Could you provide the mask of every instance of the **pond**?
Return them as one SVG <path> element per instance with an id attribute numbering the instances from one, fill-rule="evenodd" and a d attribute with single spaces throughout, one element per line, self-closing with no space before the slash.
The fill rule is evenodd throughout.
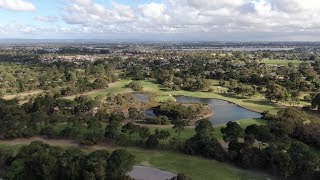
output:
<path id="1" fill-rule="evenodd" d="M 175 99 L 179 102 L 188 102 L 203 103 L 208 104 L 208 105 L 213 112 L 213 114 L 209 119 L 214 125 L 218 125 L 225 124 L 230 121 L 234 121 L 242 119 L 257 118 L 261 118 L 261 114 L 253 111 L 248 110 L 227 101 L 217 99 L 209 98 L 201 98 L 182 96 L 175 96 Z"/>
<path id="2" fill-rule="evenodd" d="M 140 102 L 149 102 L 149 96 L 145 94 L 140 93 L 136 93 L 133 95 L 136 100 Z"/>

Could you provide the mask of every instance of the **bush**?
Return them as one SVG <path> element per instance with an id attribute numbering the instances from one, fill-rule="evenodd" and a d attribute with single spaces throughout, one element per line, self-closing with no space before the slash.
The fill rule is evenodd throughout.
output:
<path id="1" fill-rule="evenodd" d="M 139 82 L 132 81 L 132 82 L 128 84 L 128 87 L 135 91 L 142 91 L 143 89 L 143 88 Z"/>
<path id="2" fill-rule="evenodd" d="M 159 141 L 156 135 L 152 134 L 150 135 L 149 136 L 146 142 L 146 147 L 149 148 L 155 148 L 159 145 Z"/>
<path id="3" fill-rule="evenodd" d="M 155 117 L 147 118 L 145 121 L 145 123 L 149 124 L 162 125 L 169 125 L 170 123 L 170 121 L 167 116 L 159 116 Z"/>
<path id="4" fill-rule="evenodd" d="M 102 139 L 102 135 L 100 134 L 91 133 L 87 133 L 87 135 L 86 133 L 80 142 L 80 145 L 87 146 L 98 144 L 101 140 Z"/>
<path id="5" fill-rule="evenodd" d="M 191 180 L 191 178 L 187 176 L 183 173 L 178 173 L 176 177 L 171 178 L 170 180 Z"/>
<path id="6" fill-rule="evenodd" d="M 52 138 L 56 137 L 56 132 L 55 134 L 54 130 L 52 126 L 46 126 L 43 128 L 42 129 L 40 132 L 40 135 L 43 135 L 49 137 L 47 138 Z"/>

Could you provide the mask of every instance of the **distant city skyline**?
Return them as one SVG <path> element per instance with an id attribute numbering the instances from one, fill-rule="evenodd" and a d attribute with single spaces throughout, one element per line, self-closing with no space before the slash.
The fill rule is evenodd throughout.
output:
<path id="1" fill-rule="evenodd" d="M 0 0 L 0 38 L 17 39 L 109 39 L 153 41 L 247 41 L 320 41 L 320 1 L 316 0 L 196 0 Z"/>

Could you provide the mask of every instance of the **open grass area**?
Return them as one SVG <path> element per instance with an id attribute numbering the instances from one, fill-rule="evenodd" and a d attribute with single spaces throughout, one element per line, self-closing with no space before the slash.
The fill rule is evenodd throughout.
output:
<path id="1" fill-rule="evenodd" d="M 296 60 L 290 60 L 274 59 L 265 59 L 259 62 L 271 65 L 288 65 L 290 63 L 297 65 L 302 63 L 304 61 Z"/>
<path id="2" fill-rule="evenodd" d="M 101 96 L 105 96 L 110 93 L 115 93 L 113 94 L 129 92 L 133 91 L 131 89 L 126 87 L 132 80 L 126 79 L 111 83 L 110 83 L 108 88 L 103 89 L 95 90 L 85 93 L 79 94 L 80 95 L 87 95 L 91 97 Z M 68 99 L 72 99 L 79 95 L 73 95 L 71 96 L 65 97 Z"/>
<path id="3" fill-rule="evenodd" d="M 125 148 L 136 157 L 136 165 L 150 166 L 161 169 L 167 171 L 171 171 L 176 173 L 181 172 L 185 173 L 189 176 L 194 180 L 215 179 L 227 180 L 254 179 L 264 179 L 269 176 L 262 174 L 238 169 L 230 165 L 223 163 L 218 162 L 214 160 L 210 160 L 195 156 L 191 156 L 176 152 L 169 151 L 153 150 L 148 150 L 140 148 L 135 148 L 130 147 Z M 17 145 L 11 145 L 3 144 L 0 140 L 0 149 L 4 149 L 14 151 L 12 152 L 17 152 L 20 147 L 25 144 Z M 94 146 L 96 147 L 82 149 L 87 152 L 93 151 L 99 149 L 106 149 L 110 151 L 124 147 L 122 147 Z"/>

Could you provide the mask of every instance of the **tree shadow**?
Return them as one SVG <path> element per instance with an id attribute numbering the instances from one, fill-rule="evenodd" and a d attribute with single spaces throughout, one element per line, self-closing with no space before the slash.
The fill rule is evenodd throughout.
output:
<path id="1" fill-rule="evenodd" d="M 274 106 L 275 104 L 266 100 L 257 100 L 259 101 L 255 100 L 253 100 L 247 99 L 249 100 L 245 100 L 242 102 L 248 103 L 260 105 L 267 105 Z"/>
<path id="2" fill-rule="evenodd" d="M 245 99 L 249 99 L 249 98 L 238 96 L 234 94 L 226 93 L 215 93 L 221 96 L 235 99 L 239 99 L 244 100 Z"/>

